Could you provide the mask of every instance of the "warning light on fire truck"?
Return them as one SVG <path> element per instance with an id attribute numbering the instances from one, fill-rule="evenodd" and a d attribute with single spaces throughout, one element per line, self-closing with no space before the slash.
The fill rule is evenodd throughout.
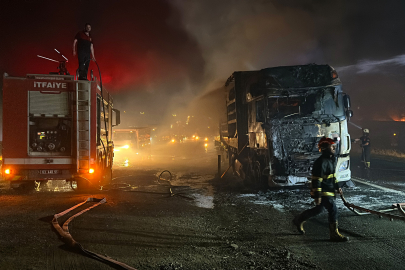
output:
<path id="1" fill-rule="evenodd" d="M 89 171 L 90 174 L 94 173 L 94 169 L 92 168 L 90 168 Z"/>
<path id="2" fill-rule="evenodd" d="M 10 174 L 11 173 L 10 169 L 6 169 L 4 172 L 6 173 L 4 174 Z"/>

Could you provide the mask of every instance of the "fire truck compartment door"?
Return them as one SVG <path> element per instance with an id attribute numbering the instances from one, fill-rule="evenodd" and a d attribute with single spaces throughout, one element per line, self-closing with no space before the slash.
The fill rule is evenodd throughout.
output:
<path id="1" fill-rule="evenodd" d="M 70 113 L 69 106 L 69 102 L 68 98 L 69 98 L 68 92 L 50 93 L 44 93 L 37 91 L 29 91 L 29 113 L 32 114 L 61 115 L 69 115 Z"/>

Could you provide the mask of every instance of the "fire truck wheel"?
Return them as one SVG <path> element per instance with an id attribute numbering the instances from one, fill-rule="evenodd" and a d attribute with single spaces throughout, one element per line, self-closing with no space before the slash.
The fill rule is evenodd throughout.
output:
<path id="1" fill-rule="evenodd" d="M 21 192 L 27 192 L 31 191 L 35 189 L 35 181 L 12 181 L 10 185 L 10 187 L 14 190 Z"/>
<path id="2" fill-rule="evenodd" d="M 73 178 L 70 182 L 72 189 L 76 191 L 80 191 L 87 190 L 91 188 L 91 185 L 87 179 L 77 178 Z"/>
<path id="3" fill-rule="evenodd" d="M 111 184 L 112 176 L 112 168 L 110 167 L 106 167 L 103 171 L 103 176 L 101 184 L 101 186 L 105 186 Z"/>
<path id="4" fill-rule="evenodd" d="M 77 183 L 78 185 L 78 190 L 87 190 L 91 188 L 91 185 L 87 179 L 79 179 Z"/>

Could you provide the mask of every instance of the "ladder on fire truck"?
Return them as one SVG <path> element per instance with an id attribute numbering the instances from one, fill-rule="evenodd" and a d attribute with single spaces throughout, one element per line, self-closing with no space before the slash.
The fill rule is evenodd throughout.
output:
<path id="1" fill-rule="evenodd" d="M 76 85 L 76 122 L 77 120 L 76 127 L 77 149 L 77 173 L 89 173 L 90 165 L 90 124 L 91 86 L 91 82 L 83 81 L 78 81 Z"/>

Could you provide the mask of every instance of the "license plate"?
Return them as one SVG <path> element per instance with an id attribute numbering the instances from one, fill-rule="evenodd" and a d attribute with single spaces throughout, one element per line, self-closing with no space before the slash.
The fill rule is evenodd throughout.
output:
<path id="1" fill-rule="evenodd" d="M 39 170 L 39 174 L 43 174 L 47 175 L 52 174 L 59 174 L 60 172 L 60 170 Z"/>

